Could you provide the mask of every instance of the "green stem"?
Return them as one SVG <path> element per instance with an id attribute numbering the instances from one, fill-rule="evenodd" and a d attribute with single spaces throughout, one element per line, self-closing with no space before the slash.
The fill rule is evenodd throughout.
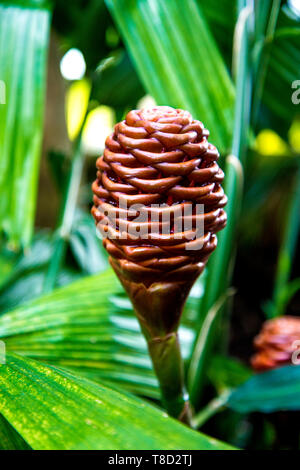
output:
<path id="1" fill-rule="evenodd" d="M 239 19 L 236 26 L 234 38 L 233 61 L 233 70 L 236 86 L 236 96 L 234 118 L 233 139 L 231 153 L 242 161 L 244 161 L 246 147 L 247 147 L 251 107 L 252 85 L 252 72 L 250 50 L 250 46 L 251 42 L 250 37 L 252 33 L 251 28 L 253 17 L 253 11 L 249 6 L 245 6 L 240 12 Z"/>
<path id="2" fill-rule="evenodd" d="M 284 229 L 279 253 L 276 273 L 275 278 L 275 283 L 272 306 L 269 317 L 274 317 L 282 315 L 284 311 L 285 302 L 281 302 L 285 288 L 289 280 L 293 258 L 297 243 L 300 227 L 300 222 L 299 218 L 300 210 L 300 167 L 294 176 L 292 185 L 290 186 L 289 199 L 286 210 L 286 216 L 283 225 Z"/>
<path id="3" fill-rule="evenodd" d="M 81 180 L 83 164 L 83 158 L 81 150 L 81 141 L 82 131 L 85 122 L 85 118 L 80 133 L 76 141 L 74 155 L 72 160 L 68 183 L 67 184 L 62 213 L 59 224 L 55 234 L 55 238 L 53 255 L 50 261 L 44 284 L 44 293 L 50 292 L 55 286 L 57 279 L 65 254 L 66 248 L 66 244 L 71 232 Z"/>
<path id="4" fill-rule="evenodd" d="M 227 402 L 231 391 L 226 390 L 219 396 L 210 401 L 193 419 L 192 422 L 194 428 L 197 429 L 201 428 L 208 420 L 223 409 Z"/>
<path id="5" fill-rule="evenodd" d="M 227 213 L 229 222 L 226 228 L 220 233 L 217 250 L 211 257 L 209 264 L 204 296 L 201 302 L 201 325 L 205 324 L 207 316 L 228 285 L 232 269 L 232 254 L 236 231 L 236 223 L 240 208 L 243 169 L 239 160 L 244 160 L 245 151 L 247 146 L 250 116 L 252 88 L 252 75 L 250 51 L 250 38 L 253 20 L 253 11 L 247 4 L 240 12 L 235 32 L 234 44 L 233 67 L 236 80 L 236 94 L 234 128 L 232 147 L 232 154 L 226 159 L 225 174 L 225 192 L 228 197 Z M 204 345 L 200 327 L 198 336 L 195 342 L 194 351 L 189 370 L 189 390 L 193 406 L 197 409 L 199 405 L 205 379 L 206 364 L 211 352 L 216 334 L 216 321 L 213 321 L 206 335 Z M 202 342 L 201 351 L 201 357 L 199 357 L 199 342 Z M 245 2 L 240 2 L 243 6 Z"/>
<path id="6" fill-rule="evenodd" d="M 255 84 L 253 96 L 252 125 L 255 127 L 257 121 L 259 110 L 261 100 L 268 66 L 269 63 L 271 46 L 273 42 L 278 16 L 280 10 L 281 0 L 273 0 L 271 3 L 271 9 L 267 26 L 266 33 L 260 41 L 262 41 L 262 45 L 259 56 L 257 59 L 257 67 Z M 258 15 L 260 12 L 259 6 L 263 4 L 259 0 L 258 5 Z"/>
<path id="7" fill-rule="evenodd" d="M 208 354 L 213 346 L 213 337 L 212 332 L 214 332 L 216 327 L 217 321 L 225 305 L 228 298 L 234 294 L 234 289 L 228 289 L 211 308 L 205 318 L 200 330 L 193 352 L 188 373 L 188 382 L 192 403 L 198 404 L 199 390 L 198 385 L 202 383 L 204 373 Z M 195 387 L 196 383 L 198 387 Z"/>
<path id="8" fill-rule="evenodd" d="M 184 370 L 177 333 L 183 307 L 196 277 L 195 274 L 184 280 L 176 282 L 170 281 L 153 282 L 150 278 L 146 284 L 139 280 L 133 280 L 117 259 L 110 258 L 110 262 L 132 303 L 138 320 L 148 345 L 149 352 L 160 386 L 163 404 L 170 415 L 188 424 L 190 423 L 190 414 L 189 400 L 184 385 Z"/>
<path id="9" fill-rule="evenodd" d="M 160 386 L 162 402 L 169 415 L 189 425 L 191 424 L 191 413 L 189 405 L 189 398 L 184 386 L 184 370 L 178 338 L 178 334 L 174 332 L 163 338 L 151 338 L 147 341 L 149 351 L 152 361 Z"/>

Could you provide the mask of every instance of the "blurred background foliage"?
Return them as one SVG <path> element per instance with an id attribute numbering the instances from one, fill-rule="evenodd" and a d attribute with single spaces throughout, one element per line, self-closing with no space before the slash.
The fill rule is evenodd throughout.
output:
<path id="1" fill-rule="evenodd" d="M 300 10 L 298 1 L 262 0 L 84 0 L 65 1 L 16 0 L 0 2 L 0 78 L 6 85 L 6 104 L 0 104 L 0 217 L 1 239 L 0 264 L 0 336 L 8 350 L 25 357 L 11 356 L 12 375 L 28 386 L 30 374 L 40 381 L 52 374 L 43 398 L 51 403 L 58 375 L 63 373 L 71 391 L 89 379 L 97 387 L 103 386 L 138 395 L 159 407 L 159 394 L 144 342 L 128 301 L 110 270 L 89 212 L 92 197 L 90 185 L 95 176 L 95 160 L 102 152 L 106 137 L 130 109 L 163 104 L 186 108 L 211 130 L 210 141 L 218 146 L 226 174 L 225 189 L 229 197 L 227 229 L 219 236 L 219 247 L 192 291 L 186 307 L 180 332 L 189 388 L 196 411 L 195 427 L 235 446 L 251 448 L 299 448 L 298 412 L 299 408 L 300 368 L 288 367 L 254 377 L 249 367 L 253 338 L 265 319 L 284 314 L 300 315 L 299 230 L 300 200 L 300 124 L 299 99 L 292 103 L 293 82 L 300 79 Z M 0 405 L 0 447 L 79 446 L 92 448 L 113 445 L 97 431 L 96 438 L 89 440 L 91 431 L 84 429 L 86 439 L 81 443 L 61 424 L 67 418 L 77 428 L 72 406 L 81 403 L 75 392 L 69 396 L 70 409 L 58 412 L 57 421 L 62 425 L 58 443 L 49 438 L 54 421 L 43 429 L 43 437 L 39 444 L 34 437 L 39 419 L 29 431 L 22 428 L 22 420 L 29 408 L 39 405 L 36 396 L 15 411 L 9 398 Z M 172 423 L 168 429 L 171 445 L 183 448 L 194 438 L 193 445 L 207 449 L 210 441 L 201 434 L 185 436 L 184 428 Z M 112 426 L 119 426 L 120 415 L 113 413 L 117 398 L 103 390 Z M 144 436 L 137 445 L 155 448 L 165 442 L 158 436 Z M 136 419 L 135 438 L 141 435 L 142 412 Z M 119 448 L 130 446 L 132 441 L 120 435 Z M 36 364 L 32 359 L 57 367 L 54 372 Z M 40 409 L 41 421 L 47 421 L 49 409 Z M 5 377 L 0 382 L 0 394 L 8 388 Z M 86 401 L 83 405 L 92 411 L 97 404 Z M 124 425 L 130 426 L 130 416 L 124 415 Z"/>

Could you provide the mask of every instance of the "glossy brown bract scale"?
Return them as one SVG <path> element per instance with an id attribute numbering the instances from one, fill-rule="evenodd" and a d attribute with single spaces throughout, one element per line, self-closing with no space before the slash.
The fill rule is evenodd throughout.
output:
<path id="1" fill-rule="evenodd" d="M 94 205 L 92 212 L 97 224 L 103 222 L 108 213 L 116 213 L 116 226 L 111 228 L 108 220 L 107 227 L 108 237 L 103 241 L 114 265 L 128 280 L 142 282 L 148 285 L 156 281 L 180 281 L 197 277 L 204 267 L 210 253 L 216 248 L 217 240 L 215 233 L 226 225 L 226 215 L 223 209 L 227 201 L 221 185 L 224 175 L 217 163 L 219 155 L 217 149 L 207 141 L 208 132 L 200 121 L 194 120 L 187 111 L 162 106 L 147 110 L 135 110 L 128 113 L 125 120 L 117 124 L 112 135 L 107 138 L 104 154 L 97 161 L 97 180 L 93 183 Z M 190 231 L 184 232 L 184 218 L 179 234 L 175 223 L 168 234 L 163 233 L 162 214 L 175 218 L 178 211 L 184 212 L 184 206 L 188 204 L 204 204 L 204 213 L 196 216 L 194 210 L 192 218 L 203 218 L 203 232 L 200 237 L 193 238 Z M 146 205 L 150 219 L 154 212 L 160 221 L 158 231 L 142 238 L 145 222 L 140 224 L 140 237 L 136 238 L 124 233 L 129 227 L 138 224 L 131 215 L 129 208 L 136 204 Z M 120 201 L 127 204 L 126 214 L 127 222 L 123 222 L 120 206 Z M 165 205 L 157 208 L 152 205 Z"/>
<path id="2" fill-rule="evenodd" d="M 259 371 L 265 371 L 289 364 L 293 364 L 292 355 L 296 352 L 296 360 L 299 361 L 300 339 L 300 317 L 282 316 L 265 322 L 259 334 L 254 341 L 254 346 L 257 352 L 251 359 L 251 363 L 254 370 Z"/>

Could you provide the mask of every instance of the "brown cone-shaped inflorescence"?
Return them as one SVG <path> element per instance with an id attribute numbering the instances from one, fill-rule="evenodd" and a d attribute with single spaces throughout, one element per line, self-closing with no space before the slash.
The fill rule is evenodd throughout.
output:
<path id="1" fill-rule="evenodd" d="M 276 368 L 285 365 L 292 364 L 292 355 L 300 346 L 300 317 L 282 316 L 265 322 L 259 334 L 254 341 L 254 346 L 257 352 L 251 359 L 251 364 L 254 370 L 259 371 L 264 371 Z"/>
<path id="2" fill-rule="evenodd" d="M 215 233 L 226 225 L 226 214 L 223 209 L 227 200 L 221 185 L 224 175 L 217 163 L 219 154 L 216 148 L 207 141 L 208 132 L 200 121 L 194 120 L 187 111 L 161 106 L 150 110 L 132 111 L 127 114 L 126 119 L 115 126 L 113 134 L 107 138 L 104 154 L 97 161 L 97 180 L 93 183 L 94 201 L 92 212 L 97 224 L 107 225 L 107 237 L 104 242 L 112 264 L 127 291 L 135 288 L 134 284 L 143 284 L 148 289 L 153 283 L 162 282 L 174 284 L 166 286 L 169 292 L 164 301 L 169 305 L 173 301 L 169 290 L 178 291 L 176 284 L 181 283 L 182 290 L 176 293 L 173 302 L 182 304 L 196 278 L 202 271 L 211 252 L 216 248 L 217 240 Z M 137 213 L 132 212 L 130 208 L 135 204 L 144 204 L 148 219 L 141 223 L 136 222 Z M 184 207 L 190 204 L 193 208 L 193 212 L 183 216 L 180 229 L 176 226 L 177 214 L 184 214 Z M 159 220 L 159 230 L 154 233 L 149 227 L 149 220 Z M 193 230 L 184 231 L 184 227 L 188 217 L 193 218 Z M 204 230 L 199 237 L 194 226 L 202 219 Z M 164 220 L 168 220 L 168 215 L 171 221 L 170 232 L 164 233 Z M 196 204 L 204 204 L 204 214 L 196 214 Z M 170 326 L 164 325 L 165 331 L 173 330 L 174 317 Z M 114 226 L 110 221 L 108 213 L 115 215 Z M 140 230 L 139 239 L 131 234 Z M 148 229 L 147 237 L 143 237 L 144 228 Z M 128 209 L 119 208 L 125 203 Z M 156 208 L 152 204 L 165 206 Z"/>
<path id="3" fill-rule="evenodd" d="M 194 120 L 188 112 L 163 106 L 148 110 L 132 111 L 127 114 L 126 119 L 115 126 L 113 134 L 107 138 L 104 154 L 97 161 L 97 180 L 93 183 L 94 201 L 92 212 L 101 233 L 105 235 L 104 244 L 110 256 L 110 261 L 132 302 L 145 337 L 162 392 L 162 398 L 169 413 L 185 422 L 189 422 L 189 407 L 183 384 L 183 371 L 177 334 L 177 330 L 184 303 L 195 280 L 202 271 L 210 254 L 216 247 L 217 242 L 216 233 L 226 225 L 226 215 L 223 209 L 227 201 L 221 185 L 224 175 L 217 163 L 219 155 L 217 149 L 207 141 L 208 133 L 201 122 Z M 202 203 L 202 211 L 197 211 Z"/>
<path id="4" fill-rule="evenodd" d="M 203 269 L 209 255 L 216 247 L 217 241 L 215 233 L 224 227 L 226 222 L 226 215 L 223 209 L 227 201 L 221 185 L 224 175 L 217 163 L 219 155 L 217 149 L 207 141 L 208 133 L 201 122 L 194 120 L 188 112 L 167 107 L 158 107 L 150 110 L 132 111 L 127 114 L 126 119 L 115 126 L 113 134 L 107 138 L 104 155 L 97 160 L 97 178 L 93 185 L 94 205 L 92 212 L 97 223 L 103 223 L 108 213 L 116 215 L 116 225 L 113 229 L 108 222 L 108 235 L 103 244 L 125 277 L 131 280 L 150 284 L 155 280 L 176 281 L 197 276 Z M 176 221 L 176 213 L 184 212 L 184 207 L 187 203 L 204 204 L 204 214 L 196 215 L 195 211 L 185 217 L 202 218 L 204 225 L 204 233 L 201 238 L 194 237 L 190 230 L 184 233 L 184 218 L 179 234 L 175 222 L 170 234 L 163 234 L 162 213 L 165 221 L 169 217 Z M 139 240 L 123 232 L 135 229 L 137 223 L 132 220 L 138 215 L 130 216 L 130 207 L 134 204 L 144 204 L 147 208 L 149 219 L 160 218 L 160 233 L 150 233 L 144 240 L 142 234 L 146 224 L 139 223 L 141 234 Z M 123 222 L 124 210 L 118 210 L 120 202 L 128 204 L 124 214 L 128 222 Z M 165 208 L 152 208 L 153 204 L 165 204 Z"/>

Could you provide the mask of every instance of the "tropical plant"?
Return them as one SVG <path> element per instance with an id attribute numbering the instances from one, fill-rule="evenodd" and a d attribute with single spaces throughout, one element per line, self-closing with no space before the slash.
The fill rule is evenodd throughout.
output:
<path id="1" fill-rule="evenodd" d="M 294 421 L 299 407 L 300 367 L 288 366 L 255 375 L 248 367 L 250 348 L 243 345 L 251 340 L 263 319 L 299 311 L 300 278 L 295 259 L 299 257 L 300 169 L 300 127 L 297 89 L 300 77 L 300 16 L 291 0 L 94 0 L 66 2 L 59 0 L 1 0 L 0 5 L 0 231 L 0 449 L 207 449 L 299 447 L 299 431 Z M 210 140 L 221 150 L 220 164 L 225 172 L 228 224 L 219 237 L 219 246 L 189 295 L 179 332 L 185 366 L 185 376 L 194 411 L 191 429 L 167 416 L 159 400 L 159 388 L 148 357 L 147 348 L 130 303 L 109 266 L 89 213 L 91 200 L 90 183 L 94 174 L 96 151 L 86 151 L 92 117 L 101 114 L 103 127 L 121 119 L 147 95 L 158 104 L 187 109 L 211 130 Z M 60 57 L 73 47 L 82 51 L 86 64 L 85 78 L 64 82 L 59 72 Z M 287 425 L 282 435 L 280 417 L 284 414 Z M 69 139 L 64 128 L 64 107 L 66 111 Z M 49 220 L 53 206 L 55 211 L 56 221 Z M 252 308 L 244 307 L 245 298 Z"/>

